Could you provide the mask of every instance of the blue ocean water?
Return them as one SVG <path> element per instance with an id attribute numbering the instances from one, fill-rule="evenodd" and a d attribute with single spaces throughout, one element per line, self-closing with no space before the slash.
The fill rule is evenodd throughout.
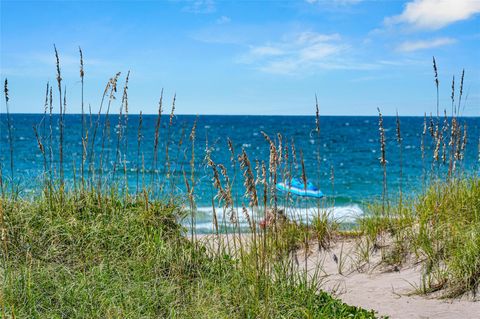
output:
<path id="1" fill-rule="evenodd" d="M 261 132 L 268 134 L 273 140 L 277 140 L 277 132 L 282 135 L 283 146 L 294 143 L 299 161 L 302 151 L 308 179 L 320 187 L 330 203 L 334 202 L 339 215 L 346 210 L 358 213 L 364 203 L 382 195 L 382 168 L 379 162 L 380 153 L 378 123 L 378 117 L 336 116 L 321 116 L 320 121 L 320 140 L 316 139 L 315 116 L 219 116 L 203 115 L 199 116 L 181 115 L 176 116 L 170 129 L 168 116 L 162 116 L 158 152 L 158 166 L 153 170 L 153 161 L 156 115 L 143 115 L 140 153 L 137 146 L 139 115 L 129 115 L 125 130 L 125 119 L 118 126 L 118 115 L 110 115 L 108 131 L 103 129 L 106 118 L 101 115 L 94 148 L 94 159 L 97 169 L 102 146 L 102 135 L 106 132 L 104 140 L 104 173 L 110 181 L 123 180 L 123 165 L 117 165 L 117 178 L 111 177 L 117 154 L 117 133 L 121 126 L 124 137 L 120 141 L 120 159 L 126 158 L 129 191 L 135 191 L 137 186 L 137 170 L 145 167 L 145 183 L 150 184 L 152 173 L 156 176 L 155 188 L 164 183 L 167 169 L 165 164 L 167 140 L 174 184 L 175 194 L 185 194 L 183 171 L 187 177 L 191 177 L 190 160 L 192 143 L 189 136 L 195 120 L 197 120 L 195 147 L 195 200 L 199 209 L 205 211 L 205 222 L 210 221 L 209 213 L 215 193 L 211 180 L 211 169 L 205 166 L 204 158 L 208 147 L 214 162 L 223 164 L 233 173 L 227 142 L 227 136 L 233 143 L 236 154 L 245 149 L 253 165 L 256 160 L 269 162 L 269 146 Z M 410 194 L 422 188 L 424 169 L 429 172 L 432 166 L 434 144 L 428 133 L 425 138 L 425 161 L 422 161 L 421 146 L 424 117 L 400 117 L 403 142 L 402 176 L 400 180 L 400 163 L 399 148 L 396 140 L 395 117 L 384 117 L 389 194 L 393 195 L 399 191 L 400 181 L 405 194 Z M 24 194 L 38 191 L 43 173 L 43 161 L 33 129 L 34 124 L 47 151 L 47 160 L 49 160 L 50 118 L 39 114 L 12 114 L 14 157 L 14 176 Z M 73 184 L 74 166 L 78 183 L 82 150 L 81 136 L 82 124 L 82 115 L 66 114 L 65 118 L 64 159 L 65 179 Z M 478 149 L 480 118 L 462 118 L 468 129 L 468 142 L 462 167 L 468 172 L 478 171 Z M 10 160 L 6 114 L 0 114 L 0 158 L 4 179 L 8 179 L 10 175 Z M 55 114 L 52 119 L 53 163 L 57 176 L 59 172 L 58 142 L 59 138 L 59 117 Z M 91 143 L 97 115 L 87 116 L 84 122 L 89 133 L 87 153 L 91 152 Z M 237 176 L 234 183 L 234 193 L 241 200 L 244 192 L 243 181 L 237 167 Z M 292 168 L 294 175 L 300 175 L 300 166 Z M 86 169 L 89 162 L 89 154 L 87 154 Z M 138 183 L 142 184 L 142 172 Z"/>

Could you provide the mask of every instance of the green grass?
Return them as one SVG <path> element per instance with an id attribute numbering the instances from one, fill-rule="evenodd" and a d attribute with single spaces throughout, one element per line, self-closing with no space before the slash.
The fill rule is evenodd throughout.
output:
<path id="1" fill-rule="evenodd" d="M 412 256 L 417 261 L 421 261 L 423 266 L 422 283 L 418 290 L 423 293 L 435 292 L 441 290 L 444 297 L 455 297 L 469 292 L 474 293 L 478 292 L 480 281 L 480 179 L 476 177 L 464 177 L 450 180 L 446 182 L 437 182 L 432 184 L 425 193 L 411 200 L 404 200 L 402 205 L 397 205 L 382 213 L 382 205 L 371 205 L 370 214 L 360 220 L 360 228 L 372 246 L 386 238 L 391 243 L 386 247 L 382 249 L 382 258 L 384 263 L 392 265 L 400 265 Z"/>
<path id="2" fill-rule="evenodd" d="M 0 275 L 3 286 L 1 298 L 2 317 L 11 318 L 250 318 L 373 318 L 375 313 L 347 305 L 319 290 L 315 280 L 305 281 L 303 275 L 289 272 L 286 258 L 270 259 L 271 273 L 259 272 L 254 260 L 259 256 L 247 251 L 241 260 L 235 260 L 225 253 L 210 257 L 203 247 L 190 241 L 183 235 L 184 231 L 178 222 L 185 214 L 176 205 L 153 201 L 146 205 L 145 198 L 122 200 L 114 192 L 107 195 L 79 191 L 61 196 L 57 192 L 48 198 L 40 197 L 27 200 L 4 198 L 1 203 L 7 235 L 3 244 Z"/>

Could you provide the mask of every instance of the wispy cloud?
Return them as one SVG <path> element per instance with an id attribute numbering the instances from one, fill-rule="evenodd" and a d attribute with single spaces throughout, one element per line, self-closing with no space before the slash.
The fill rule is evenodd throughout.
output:
<path id="1" fill-rule="evenodd" d="M 219 24 L 226 24 L 231 22 L 231 18 L 227 16 L 222 16 L 216 20 L 216 23 Z"/>
<path id="2" fill-rule="evenodd" d="M 399 15 L 388 17 L 384 20 L 385 25 L 406 24 L 412 26 L 417 29 L 421 29 L 436 30 L 456 22 L 468 19 L 477 14 L 480 13 L 480 1 L 476 0 L 415 0 L 406 4 L 404 11 Z"/>
<path id="3" fill-rule="evenodd" d="M 252 57 L 258 57 L 258 58 L 262 57 L 281 56 L 287 53 L 282 49 L 278 47 L 266 45 L 267 46 L 264 46 L 252 47 L 249 53 Z"/>
<path id="4" fill-rule="evenodd" d="M 55 68 L 56 62 L 54 52 L 27 52 L 13 55 L 7 54 L 4 56 L 10 60 L 9 67 L 1 69 L 2 74 L 10 76 L 30 76 L 47 77 L 55 72 Z M 78 55 L 68 54 L 59 51 L 59 56 L 62 75 L 78 75 L 80 62 Z M 93 70 L 100 70 L 108 67 L 112 67 L 113 62 L 89 56 L 85 61 L 85 68 L 90 75 Z"/>
<path id="5" fill-rule="evenodd" d="M 406 41 L 400 44 L 397 48 L 398 51 L 405 52 L 412 52 L 414 51 L 427 49 L 434 48 L 442 46 L 449 45 L 456 43 L 456 40 L 452 38 L 442 37 L 444 38 L 437 38 L 428 40 L 410 41 Z"/>
<path id="6" fill-rule="evenodd" d="M 391 73 L 385 73 L 373 75 L 369 75 L 352 78 L 348 81 L 356 83 L 373 81 L 377 82 L 381 80 L 383 81 L 392 79 L 393 78 L 398 78 L 399 74 L 395 72 L 394 73 L 390 72 Z"/>
<path id="7" fill-rule="evenodd" d="M 183 8 L 184 11 L 193 13 L 198 14 L 205 14 L 212 13 L 216 11 L 216 8 L 214 0 L 191 0 L 193 1 L 188 1 L 187 5 Z"/>
<path id="8" fill-rule="evenodd" d="M 348 49 L 348 45 L 342 42 L 339 34 L 323 34 L 307 31 L 285 36 L 281 41 L 273 43 L 268 43 L 257 46 L 251 46 L 248 52 L 240 57 L 237 62 L 254 65 L 259 69 L 265 72 L 287 74 L 305 70 L 312 67 L 319 68 L 338 67 L 338 61 L 332 61 L 336 56 Z"/>

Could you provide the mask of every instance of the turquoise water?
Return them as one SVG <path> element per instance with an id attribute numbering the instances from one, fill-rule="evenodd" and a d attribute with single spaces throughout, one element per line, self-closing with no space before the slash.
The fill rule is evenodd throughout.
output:
<path id="1" fill-rule="evenodd" d="M 380 196 L 382 192 L 382 169 L 379 162 L 378 121 L 377 117 L 320 117 L 321 134 L 318 142 L 315 131 L 315 117 L 308 116 L 198 116 L 195 146 L 195 199 L 201 213 L 197 226 L 209 228 L 211 224 L 212 198 L 215 194 L 211 181 L 211 169 L 205 166 L 204 158 L 207 147 L 211 150 L 211 157 L 217 163 L 223 163 L 232 175 L 233 173 L 226 137 L 231 138 L 237 155 L 244 147 L 253 165 L 258 160 L 269 161 L 269 146 L 260 132 L 263 131 L 275 140 L 278 132 L 282 135 L 283 145 L 294 142 L 298 159 L 302 150 L 308 179 L 321 188 L 328 198 L 322 205 L 326 207 L 335 205 L 334 216 L 360 215 L 364 203 Z M 175 183 L 174 192 L 179 195 L 185 194 L 183 171 L 190 177 L 191 142 L 188 138 L 196 116 L 180 115 L 175 117 L 173 125 L 169 130 L 167 116 L 162 117 L 159 143 L 157 169 L 153 170 L 153 155 L 156 115 L 143 116 L 142 140 L 139 154 L 137 146 L 139 115 L 129 115 L 125 137 L 120 142 L 121 158 L 126 157 L 129 191 L 135 191 L 137 186 L 137 169 L 142 167 L 141 159 L 143 153 L 146 183 L 150 184 L 152 174 L 156 175 L 155 188 L 159 190 L 167 169 L 165 164 L 167 139 L 169 142 L 169 155 Z M 38 124 L 38 131 L 48 152 L 50 139 L 49 118 L 42 122 L 43 114 L 13 114 L 14 177 L 25 195 L 38 190 L 43 172 L 43 158 L 39 150 L 32 126 Z M 428 132 L 425 140 L 426 152 L 425 165 L 422 161 L 420 145 L 423 127 L 423 117 L 400 117 L 403 142 L 403 177 L 401 181 L 404 193 L 409 194 L 422 188 L 423 167 L 430 171 L 433 154 L 433 144 Z M 65 179 L 72 184 L 74 163 L 78 178 L 81 156 L 81 115 L 65 115 Z M 390 195 L 394 195 L 400 187 L 400 162 L 399 149 L 395 137 L 395 117 L 384 117 L 384 125 L 386 130 L 387 148 L 388 189 Z M 116 180 L 121 184 L 123 180 L 123 167 L 118 169 L 117 177 L 113 178 L 113 168 L 117 152 L 118 115 L 113 115 L 109 117 L 110 129 L 105 136 L 104 151 L 104 173 L 110 183 Z M 478 143 L 480 118 L 465 118 L 460 121 L 467 124 L 469 137 L 464 161 L 461 165 L 469 172 L 478 171 Z M 10 178 L 10 162 L 6 114 L 1 114 L 0 157 L 4 178 Z M 53 165 L 58 176 L 58 141 L 59 137 L 58 116 L 52 117 L 53 129 Z M 101 151 L 104 117 L 102 115 L 94 147 L 97 170 Z M 233 191 L 240 205 L 244 191 L 238 168 Z M 91 149 L 91 140 L 97 116 L 86 117 L 86 126 L 89 130 L 90 141 L 87 150 Z M 300 167 L 293 167 L 294 175 L 300 175 Z M 299 205 L 303 207 L 310 205 L 301 201 Z M 138 180 L 141 187 L 142 174 Z M 319 166 L 317 160 L 318 151 L 320 162 Z M 184 142 L 178 147 L 181 138 Z"/>

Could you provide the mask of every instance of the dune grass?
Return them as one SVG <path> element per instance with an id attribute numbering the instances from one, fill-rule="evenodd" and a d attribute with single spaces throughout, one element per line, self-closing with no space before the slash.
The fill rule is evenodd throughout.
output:
<path id="1" fill-rule="evenodd" d="M 366 217 L 360 220 L 360 228 L 372 247 L 379 247 L 382 251 L 382 261 L 389 265 L 399 266 L 410 258 L 415 262 L 421 262 L 423 266 L 421 285 L 418 289 L 422 293 L 428 293 L 442 290 L 441 295 L 447 297 L 455 297 L 467 293 L 477 293 L 480 282 L 480 180 L 477 176 L 457 178 L 445 181 L 438 181 L 434 183 L 423 193 L 414 198 L 390 207 L 388 211 L 382 211 L 381 205 L 372 205 Z"/>
<path id="2" fill-rule="evenodd" d="M 461 105 L 462 100 L 465 70 L 462 71 L 457 103 L 456 100 L 455 78 L 453 78 L 451 97 L 452 113 L 450 119 L 445 108 L 443 120 L 439 113 L 439 84 L 437 63 L 433 57 L 433 67 L 437 96 L 437 113 L 435 118 L 431 115 L 427 127 L 427 117 L 425 113 L 421 142 L 421 158 L 423 169 L 423 190 L 419 190 L 414 197 L 404 198 L 402 190 L 402 137 L 399 116 L 396 117 L 396 139 L 399 150 L 399 190 L 393 197 L 388 196 L 387 187 L 387 164 L 386 147 L 382 115 L 379 108 L 380 148 L 381 152 L 380 163 L 383 169 L 383 190 L 381 202 L 374 202 L 369 206 L 365 215 L 358 221 L 363 243 L 361 258 L 368 262 L 372 254 L 380 250 L 382 264 L 393 266 L 396 271 L 405 263 L 419 263 L 422 267 L 421 283 L 416 292 L 425 294 L 437 292 L 442 297 L 456 297 L 470 293 L 474 295 L 478 293 L 480 282 L 480 180 L 478 176 L 478 166 L 467 168 L 463 163 L 468 142 L 467 125 L 461 122 L 461 114 L 466 104 Z M 427 171 L 425 158 L 431 156 L 431 168 Z M 431 139 L 429 149 L 426 148 L 428 134 Z M 480 162 L 480 148 L 478 148 L 478 159 Z"/>
<path id="3" fill-rule="evenodd" d="M 14 178 L 13 172 L 15 143 L 12 139 L 7 79 L 4 88 L 8 116 L 10 159 L 10 178 L 5 180 L 0 162 L 0 226 L 2 242 L 0 276 L 1 283 L 0 308 L 2 318 L 325 318 L 375 318 L 374 312 L 347 305 L 320 290 L 321 280 L 316 273 L 312 276 L 305 271 L 298 271 L 298 261 L 291 258 L 290 254 L 315 236 L 327 247 L 332 225 L 324 215 L 315 225 L 315 232 L 298 222 L 288 221 L 262 230 L 258 227 L 260 217 L 253 212 L 260 210 L 259 200 L 263 200 L 264 213 L 273 207 L 277 212 L 277 195 L 274 187 L 283 158 L 280 134 L 278 146 L 265 134 L 270 146 L 270 159 L 268 168 L 262 160 L 262 171 L 255 176 L 245 149 L 237 159 L 232 142 L 228 140 L 234 174 L 243 173 L 250 203 L 236 202 L 226 167 L 210 160 L 208 165 L 214 172 L 214 187 L 219 193 L 218 207 L 230 215 L 234 233 L 240 232 L 237 207 L 243 207 L 241 213 L 247 217 L 252 236 L 249 243 L 242 242 L 241 236 L 234 240 L 231 249 L 226 224 L 222 225 L 228 245 L 219 245 L 213 254 L 197 240 L 195 190 L 198 180 L 195 170 L 199 163 L 195 155 L 196 119 L 188 137 L 183 129 L 177 148 L 177 158 L 169 156 L 169 150 L 175 105 L 174 97 L 167 134 L 162 133 L 163 90 L 159 101 L 153 149 L 144 149 L 141 112 L 138 125 L 136 160 L 136 187 L 129 187 L 127 175 L 128 82 L 129 72 L 125 80 L 118 121 L 117 142 L 113 143 L 109 113 L 114 104 L 120 72 L 116 73 L 106 84 L 95 121 L 89 106 L 89 126 L 85 120 L 83 85 L 84 81 L 83 52 L 79 48 L 82 112 L 82 130 L 78 137 L 82 146 L 81 161 L 72 163 L 73 176 L 64 177 L 64 166 L 71 165 L 63 161 L 66 93 L 63 89 L 59 55 L 55 46 L 59 117 L 58 130 L 60 135 L 58 139 L 52 117 L 54 94 L 51 85 L 47 84 L 44 114 L 40 123 L 33 130 L 43 161 L 43 173 L 38 180 L 36 192 L 29 197 L 22 196 L 18 185 L 23 177 Z M 190 152 L 189 174 L 182 168 L 186 191 L 180 196 L 172 191 L 179 184 L 170 168 L 170 161 L 177 164 L 183 142 L 185 159 Z M 159 138 L 166 138 L 165 163 L 160 163 Z M 151 167 L 145 166 L 144 152 L 153 152 Z M 113 166 L 109 159 L 111 146 L 116 144 Z M 165 165 L 167 174 L 163 179 L 157 170 Z M 218 222 L 213 214 L 217 237 L 219 233 Z M 182 225 L 190 222 L 190 235 Z M 256 187 L 263 188 L 263 196 L 257 195 Z M 103 113 L 105 121 L 100 121 Z"/>
<path id="4" fill-rule="evenodd" d="M 272 275 L 262 275 L 255 271 L 254 254 L 246 252 L 242 262 L 232 258 L 227 253 L 210 256 L 199 243 L 194 243 L 183 235 L 184 231 L 178 222 L 185 214 L 177 205 L 153 201 L 146 204 L 144 198 L 131 198 L 125 201 L 113 192 L 101 197 L 95 192 L 79 192 L 25 200 L 3 198 L 1 203 L 5 233 L 2 252 L 3 261 L 0 274 L 3 286 L 1 298 L 2 318 L 243 318 L 374 318 L 374 313 L 347 305 L 318 289 L 317 282 L 305 281 L 302 276 L 291 275 L 284 261 L 272 261 Z"/>

